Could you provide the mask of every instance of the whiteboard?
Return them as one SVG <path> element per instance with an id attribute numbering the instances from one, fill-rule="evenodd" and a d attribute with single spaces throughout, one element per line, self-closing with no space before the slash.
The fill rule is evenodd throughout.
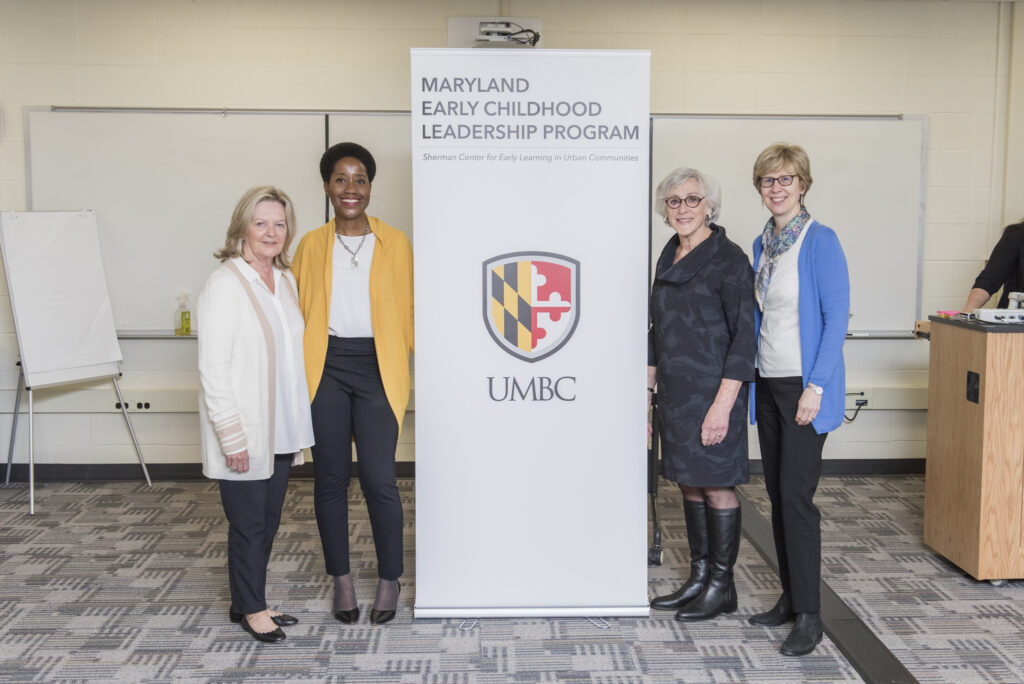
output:
<path id="1" fill-rule="evenodd" d="M 178 294 L 190 293 L 193 304 L 207 277 L 218 266 L 212 252 L 222 247 L 232 211 L 245 190 L 256 185 L 278 185 L 292 198 L 297 213 L 298 236 L 324 222 L 324 194 L 318 168 L 325 138 L 323 114 L 212 113 L 208 112 L 34 110 L 28 112 L 30 205 L 33 210 L 95 210 L 116 327 L 121 330 L 171 331 Z"/>
<path id="2" fill-rule="evenodd" d="M 89 211 L 72 212 L 3 212 L 0 216 L 0 240 L 23 373 L 29 388 L 118 375 L 121 352 L 116 336 L 102 261 L 95 214 Z"/>
<path id="3" fill-rule="evenodd" d="M 723 205 L 719 222 L 750 257 L 753 241 L 761 232 L 770 214 L 761 206 L 759 194 L 753 186 L 752 169 L 757 155 L 772 142 L 801 144 L 809 154 L 813 183 L 805 201 L 811 216 L 835 230 L 846 255 L 851 279 L 851 333 L 909 331 L 920 317 L 927 119 L 923 117 L 829 117 L 825 118 L 653 116 L 652 184 L 654 188 L 674 167 L 689 166 L 714 176 L 722 185 Z M 652 260 L 656 258 L 672 233 L 656 210 L 652 217 Z"/>
<path id="4" fill-rule="evenodd" d="M 255 184 L 275 184 L 289 192 L 297 207 L 298 236 L 326 221 L 328 216 L 317 162 L 328 144 L 349 140 L 365 145 L 379 162 L 369 212 L 413 236 L 411 122 L 408 112 L 314 113 L 34 110 L 28 111 L 30 205 L 34 210 L 95 208 L 116 326 L 122 330 L 171 330 L 177 295 L 186 291 L 195 296 L 216 264 L 211 253 L 221 245 L 233 205 L 245 190 Z M 919 317 L 927 121 L 924 117 L 791 117 L 655 115 L 652 119 L 652 181 L 654 185 L 675 166 L 690 165 L 716 176 L 723 186 L 722 222 L 731 238 L 748 251 L 767 218 L 751 180 L 752 163 L 764 146 L 779 140 L 802 144 L 809 152 L 815 181 L 807 200 L 811 215 L 837 230 L 851 269 L 851 332 L 909 331 Z M 651 224 L 654 259 L 671 234 L 656 213 Z M 515 206 L 502 206 L 495 211 L 515 211 Z"/>

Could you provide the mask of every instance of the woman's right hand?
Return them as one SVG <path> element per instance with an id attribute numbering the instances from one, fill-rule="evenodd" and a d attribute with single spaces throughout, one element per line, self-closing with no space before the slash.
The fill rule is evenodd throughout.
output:
<path id="1" fill-rule="evenodd" d="M 249 458 L 248 451 L 245 450 L 241 452 L 225 456 L 228 468 L 234 472 L 243 473 L 249 471 Z"/>

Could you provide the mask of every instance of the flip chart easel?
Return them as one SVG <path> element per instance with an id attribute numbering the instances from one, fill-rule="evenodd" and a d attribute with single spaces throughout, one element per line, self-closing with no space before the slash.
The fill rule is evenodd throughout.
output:
<path id="1" fill-rule="evenodd" d="M 26 390 L 28 399 L 29 463 L 29 512 L 34 515 L 34 475 L 33 390 L 42 387 L 109 377 L 112 382 L 147 484 L 151 487 L 151 481 L 117 381 L 122 357 L 116 334 L 102 263 L 95 213 L 85 210 L 57 212 L 0 212 L 0 242 L 21 360 L 14 408 L 5 483 L 9 483 L 22 390 Z"/>

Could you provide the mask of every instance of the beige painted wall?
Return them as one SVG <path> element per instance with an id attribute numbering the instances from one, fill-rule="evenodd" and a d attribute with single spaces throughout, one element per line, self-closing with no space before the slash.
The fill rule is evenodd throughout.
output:
<path id="1" fill-rule="evenodd" d="M 448 16 L 525 16 L 543 19 L 542 48 L 650 49 L 652 53 L 651 112 L 735 113 L 928 114 L 930 125 L 922 311 L 959 307 L 1003 223 L 1024 213 L 1024 9 L 1007 2 L 921 0 L 295 0 L 0 0 L 0 209 L 26 208 L 23 107 L 45 105 L 354 109 L 408 109 L 409 47 L 445 47 Z M 116 416 L 105 414 L 52 414 L 39 417 L 37 456 L 41 462 L 120 462 L 134 458 Z M 826 453 L 829 458 L 888 458 L 924 456 L 924 411 L 868 411 L 830 438 Z M 926 385 L 927 343 L 851 341 L 846 351 L 852 386 Z M 125 342 L 127 385 L 156 386 L 194 384 L 194 350 L 186 342 L 173 346 Z M 195 416 L 188 414 L 139 415 L 137 424 L 151 461 L 197 461 Z M 0 390 L 14 389 L 16 346 L 6 293 L 0 284 Z M 403 458 L 410 458 L 414 427 L 409 420 Z M 6 438 L 10 422 L 0 413 L 0 440 Z M 843 230 L 840 216 L 830 221 Z"/>

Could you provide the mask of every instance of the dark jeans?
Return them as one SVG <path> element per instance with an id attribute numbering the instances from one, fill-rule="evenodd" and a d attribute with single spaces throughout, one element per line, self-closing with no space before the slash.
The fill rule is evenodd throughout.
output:
<path id="1" fill-rule="evenodd" d="M 383 387 L 372 338 L 339 338 L 330 336 L 324 370 L 312 406 L 312 416 L 316 445 L 312 448 L 314 468 L 314 499 L 317 522 L 323 548 L 327 573 L 336 576 L 350 573 L 349 551 L 348 490 L 352 469 L 352 441 L 354 436 L 358 456 L 359 482 L 366 499 L 377 557 L 379 577 L 396 581 L 403 573 L 402 543 L 403 510 L 396 482 L 395 460 L 398 432 L 398 424 Z"/>
<path id="2" fill-rule="evenodd" d="M 762 378 L 759 374 L 756 379 L 755 412 L 766 488 L 772 505 L 771 513 L 773 532 L 783 592 L 790 596 L 793 610 L 799 613 L 820 611 L 820 595 L 819 591 L 821 558 L 820 513 L 813 500 L 821 473 L 822 451 L 828 434 L 817 434 L 811 425 L 799 426 L 796 422 L 797 404 L 804 387 L 801 377 Z"/>
<path id="3" fill-rule="evenodd" d="M 267 608 L 265 594 L 267 568 L 274 539 L 279 526 L 293 455 L 275 455 L 273 474 L 267 480 L 219 480 L 221 499 L 228 521 L 228 567 L 232 607 L 243 614 L 259 613 Z"/>

